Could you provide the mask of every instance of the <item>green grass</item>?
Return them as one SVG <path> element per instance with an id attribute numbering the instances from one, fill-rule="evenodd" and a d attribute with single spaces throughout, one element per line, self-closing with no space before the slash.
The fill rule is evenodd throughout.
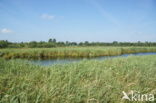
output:
<path id="1" fill-rule="evenodd" d="M 122 95 L 122 91 L 127 91 L 134 90 L 139 91 L 144 94 L 147 93 L 152 93 L 156 95 L 156 56 L 132 56 L 125 58 L 119 58 L 109 59 L 104 61 L 88 60 L 84 60 L 80 62 L 62 65 L 57 65 L 46 67 L 34 65 L 26 61 L 20 60 L 8 60 L 0 59 L 0 103 L 128 103 L 128 101 L 121 100 Z"/>
<path id="2" fill-rule="evenodd" d="M 62 58 L 76 58 L 89 57 L 87 58 L 102 56 L 107 56 L 118 55 L 134 53 L 145 52 L 156 52 L 156 47 L 61 47 L 63 48 L 59 47 L 61 48 L 33 48 L 15 49 L 10 49 L 12 48 L 6 49 L 0 49 L 0 57 L 7 59 L 18 58 L 35 59 L 45 59 Z"/>

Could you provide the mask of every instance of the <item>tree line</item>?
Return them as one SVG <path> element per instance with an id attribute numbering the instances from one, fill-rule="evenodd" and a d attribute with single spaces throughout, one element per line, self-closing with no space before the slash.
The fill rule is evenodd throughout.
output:
<path id="1" fill-rule="evenodd" d="M 156 46 L 156 42 L 139 42 L 141 41 L 135 42 L 119 42 L 115 41 L 110 43 L 106 42 L 89 42 L 87 41 L 78 43 L 76 42 L 70 42 L 68 41 L 64 42 L 56 41 L 56 39 L 50 39 L 47 41 L 42 41 L 36 42 L 38 41 L 24 42 L 10 42 L 6 40 L 0 40 L 0 48 L 47 48 L 58 47 L 73 46 L 150 46 L 148 47 L 152 46 Z"/>

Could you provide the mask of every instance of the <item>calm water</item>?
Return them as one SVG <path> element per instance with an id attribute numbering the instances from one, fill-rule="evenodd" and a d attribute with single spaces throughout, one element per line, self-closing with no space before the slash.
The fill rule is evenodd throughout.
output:
<path id="1" fill-rule="evenodd" d="M 125 54 L 118 56 L 106 56 L 91 58 L 81 58 L 77 59 L 73 58 L 75 59 L 72 58 L 68 59 L 70 58 L 64 59 L 57 59 L 43 60 L 32 60 L 32 64 L 33 63 L 45 66 L 57 64 L 64 64 L 69 63 L 76 62 L 80 61 L 84 59 L 91 60 L 104 60 L 108 58 L 124 57 L 130 56 L 131 55 L 135 55 L 133 56 L 137 55 L 141 55 L 139 56 L 146 55 L 156 55 L 156 53 L 151 52 L 149 53 L 141 53 L 129 54 Z"/>

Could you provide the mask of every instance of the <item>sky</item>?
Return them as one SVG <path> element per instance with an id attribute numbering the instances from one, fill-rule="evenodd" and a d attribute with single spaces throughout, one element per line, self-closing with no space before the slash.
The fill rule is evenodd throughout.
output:
<path id="1" fill-rule="evenodd" d="M 114 41 L 125 42 L 132 42 L 143 41 L 156 42 L 156 0 L 0 0 L 0 40 L 8 40 L 13 42 L 42 41 L 48 41 L 49 38 L 56 38 L 57 41 L 66 41 L 81 42 L 85 41 L 96 42 L 110 42 Z"/>

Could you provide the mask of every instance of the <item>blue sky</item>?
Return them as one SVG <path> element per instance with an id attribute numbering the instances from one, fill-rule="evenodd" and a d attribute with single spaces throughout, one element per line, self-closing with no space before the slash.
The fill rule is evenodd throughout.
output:
<path id="1" fill-rule="evenodd" d="M 86 41 L 102 42 L 123 41 L 128 41 L 132 42 L 141 41 L 149 41 L 156 42 L 156 0 L 0 0 L 0 40 L 7 40 L 16 42 L 27 41 L 46 41 L 50 38 L 55 38 L 59 41 L 73 41 L 77 42 Z"/>

